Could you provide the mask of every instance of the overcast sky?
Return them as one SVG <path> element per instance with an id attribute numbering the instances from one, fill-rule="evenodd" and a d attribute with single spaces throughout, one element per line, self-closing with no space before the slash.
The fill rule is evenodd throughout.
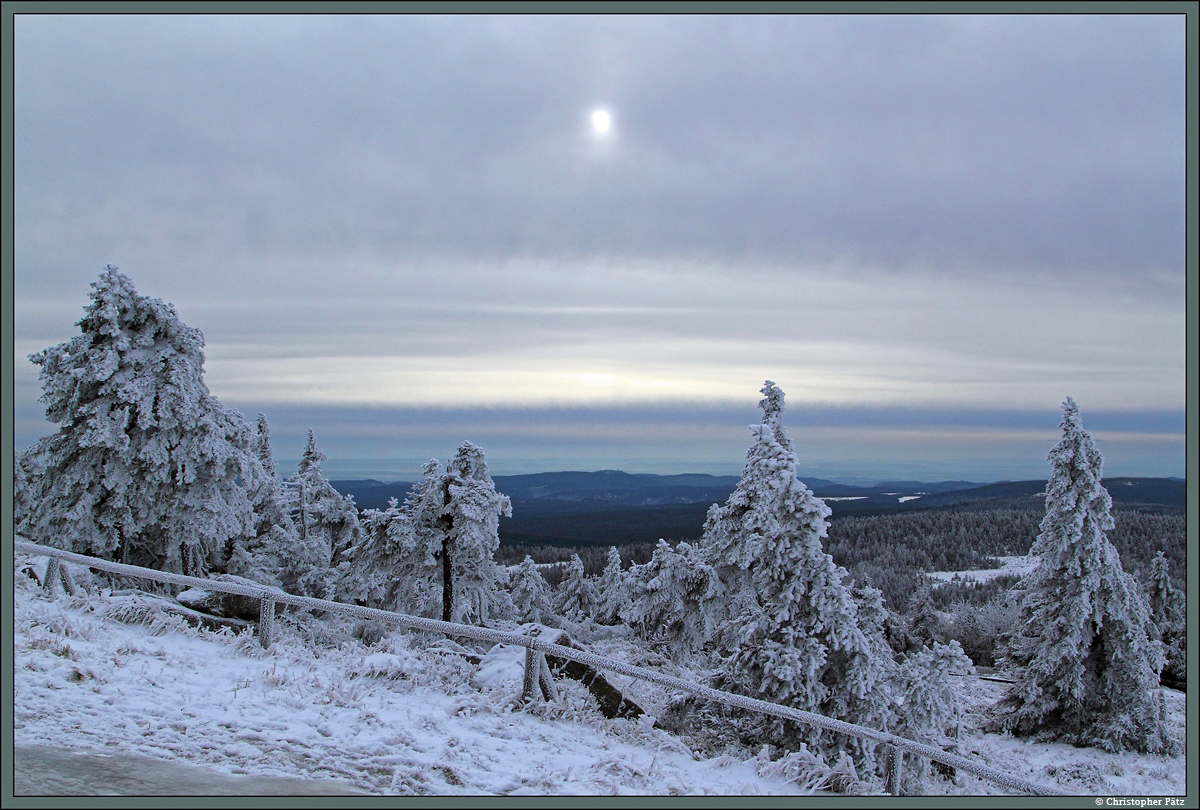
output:
<path id="1" fill-rule="evenodd" d="M 206 336 L 206 383 L 223 404 L 270 419 L 277 458 L 296 459 L 311 426 L 334 474 L 410 479 L 427 457 L 447 458 L 467 438 L 485 447 L 494 473 L 603 468 L 737 473 L 765 378 L 787 393 L 785 419 L 807 474 L 843 480 L 897 477 L 991 479 L 1044 477 L 1064 397 L 1074 396 L 1114 475 L 1185 475 L 1185 16 L 15 16 L 14 414 L 18 450 L 55 429 L 43 420 L 32 353 L 69 338 L 104 264 L 118 264 L 143 294 L 165 299 Z M 606 133 L 593 125 L 599 109 L 612 116 Z"/>

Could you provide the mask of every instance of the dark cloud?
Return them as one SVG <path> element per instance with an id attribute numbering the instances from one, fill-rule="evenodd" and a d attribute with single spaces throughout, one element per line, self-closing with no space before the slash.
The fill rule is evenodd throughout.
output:
<path id="1" fill-rule="evenodd" d="M 142 238 L 170 237 L 215 251 L 219 245 L 323 253 L 385 243 L 412 251 L 758 254 L 826 259 L 840 255 L 892 266 L 1102 268 L 1128 272 L 1183 266 L 1184 21 L 1182 15 L 823 17 L 660 17 L 18 17 L 15 119 L 19 247 L 34 237 L 33 211 L 62 210 L 101 230 L 121 222 Z M 587 111 L 600 102 L 615 111 L 614 141 L 600 149 L 584 133 Z"/>

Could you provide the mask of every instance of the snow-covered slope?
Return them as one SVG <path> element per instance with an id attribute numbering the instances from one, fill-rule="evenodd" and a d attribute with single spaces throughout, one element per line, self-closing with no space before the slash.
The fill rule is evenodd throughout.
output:
<path id="1" fill-rule="evenodd" d="M 514 706 L 521 689 L 524 648 L 495 648 L 478 667 L 453 652 L 439 653 L 435 642 L 398 631 L 369 648 L 347 634 L 342 643 L 324 634 L 323 622 L 313 620 L 295 627 L 280 622 L 280 640 L 266 653 L 252 637 L 197 630 L 170 619 L 144 624 L 122 622 L 140 611 L 135 596 L 46 599 L 34 580 L 19 572 L 14 575 L 14 743 L 74 747 L 207 765 L 223 773 L 328 778 L 371 794 L 440 795 L 788 794 L 796 788 L 782 778 L 758 775 L 754 762 L 700 761 L 675 737 L 642 723 L 603 720 L 588 703 L 586 691 L 563 684 L 563 704 L 524 712 Z M 28 560 L 39 571 L 45 560 Z"/>
<path id="2" fill-rule="evenodd" d="M 353 624 L 334 628 L 319 619 L 280 622 L 280 640 L 266 653 L 252 637 L 196 630 L 175 619 L 129 620 L 147 614 L 143 600 L 129 593 L 48 600 L 24 567 L 40 573 L 46 558 L 14 558 L 14 742 L 18 747 L 51 746 L 203 766 L 217 773 L 330 780 L 314 783 L 313 794 L 339 788 L 379 795 L 784 795 L 805 792 L 803 781 L 765 758 L 697 755 L 681 740 L 644 722 L 601 719 L 581 685 L 562 681 L 562 702 L 523 710 L 514 705 L 520 692 L 523 649 L 493 648 L 477 666 L 435 639 L 397 630 L 368 645 L 352 635 Z M 969 736 L 964 752 L 1025 778 L 1085 795 L 1183 794 L 1185 760 L 1110 754 L 1066 746 L 1029 744 L 991 735 Z M 931 785 L 931 791 L 969 795 L 1000 793 L 1004 790 L 961 774 L 956 781 Z M 964 690 L 979 707 L 994 699 L 1003 685 L 965 678 Z M 622 679 L 620 683 L 653 714 L 665 696 Z M 1168 692 L 1168 705 L 1182 739 L 1183 695 Z"/>

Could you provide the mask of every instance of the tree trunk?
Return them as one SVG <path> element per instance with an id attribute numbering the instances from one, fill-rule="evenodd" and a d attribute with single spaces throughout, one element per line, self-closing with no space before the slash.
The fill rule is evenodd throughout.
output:
<path id="1" fill-rule="evenodd" d="M 453 557 L 452 540 L 453 517 L 445 512 L 451 504 L 450 485 L 448 478 L 443 478 L 441 485 L 443 494 L 443 514 L 438 518 L 437 523 L 442 535 L 443 609 L 442 621 L 453 622 Z"/>
<path id="2" fill-rule="evenodd" d="M 452 622 L 453 606 L 453 584 L 451 550 L 449 536 L 443 536 L 442 548 L 443 600 L 443 607 L 442 620 L 446 622 Z"/>

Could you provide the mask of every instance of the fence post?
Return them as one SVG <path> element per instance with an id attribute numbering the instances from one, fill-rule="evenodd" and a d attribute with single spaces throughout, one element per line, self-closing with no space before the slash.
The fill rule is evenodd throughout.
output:
<path id="1" fill-rule="evenodd" d="M 557 701 L 558 697 L 558 693 L 544 653 L 538 652 L 539 666 L 539 674 L 538 678 L 544 698 L 548 701 Z"/>
<path id="2" fill-rule="evenodd" d="M 527 703 L 535 699 L 541 667 L 540 659 L 544 659 L 543 655 L 531 647 L 526 647 L 522 701 Z"/>
<path id="3" fill-rule="evenodd" d="M 535 699 L 540 686 L 541 696 L 548 701 L 553 701 L 557 699 L 557 692 L 544 653 L 530 646 L 526 648 L 522 701 L 527 703 Z M 542 628 L 534 627 L 529 630 L 529 636 L 539 636 Z"/>
<path id="4" fill-rule="evenodd" d="M 60 570 L 61 566 L 61 562 L 59 558 L 55 556 L 49 556 L 42 585 L 45 592 L 53 598 L 56 594 L 55 588 L 61 576 Z"/>
<path id="5" fill-rule="evenodd" d="M 885 748 L 885 790 L 892 796 L 902 796 L 902 770 L 904 753 L 891 744 L 887 744 Z"/>
<path id="6" fill-rule="evenodd" d="M 59 570 L 63 587 L 68 596 L 76 596 L 77 590 L 71 572 L 70 567 L 64 562 L 60 561 Z"/>
<path id="7" fill-rule="evenodd" d="M 265 591 L 260 598 L 258 631 L 260 642 L 263 648 L 268 648 L 273 643 L 275 611 L 275 600 Z"/>

